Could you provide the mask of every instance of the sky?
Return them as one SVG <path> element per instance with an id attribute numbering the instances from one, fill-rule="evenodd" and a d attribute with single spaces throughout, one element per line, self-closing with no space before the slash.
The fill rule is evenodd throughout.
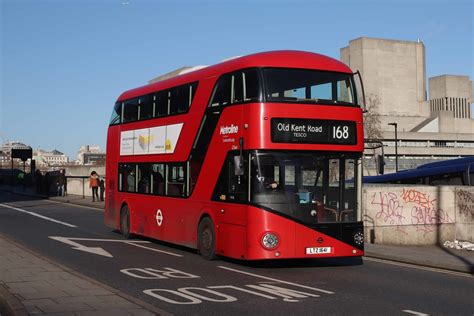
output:
<path id="1" fill-rule="evenodd" d="M 349 41 L 362 36 L 369 37 L 415 41 L 420 38 L 426 48 L 426 78 L 444 74 L 467 75 L 474 79 L 473 32 L 474 1 L 468 0 L 419 0 L 385 1 L 359 0 L 355 1 L 331 0 L 302 1 L 294 0 L 214 0 L 210 1 L 190 0 L 0 0 L 0 144 L 10 140 L 20 141 L 33 147 L 48 150 L 58 149 L 74 159 L 81 145 L 96 144 L 105 150 L 107 127 L 114 102 L 123 91 L 146 84 L 150 79 L 184 66 L 211 65 L 233 56 L 280 49 L 306 50 L 340 59 L 340 48 L 347 46 Z"/>

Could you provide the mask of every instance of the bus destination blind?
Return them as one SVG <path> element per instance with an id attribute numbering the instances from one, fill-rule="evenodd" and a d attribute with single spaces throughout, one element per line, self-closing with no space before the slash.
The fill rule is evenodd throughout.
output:
<path id="1" fill-rule="evenodd" d="M 271 121 L 271 134 L 272 142 L 281 143 L 332 144 L 337 144 L 352 145 L 356 144 L 356 124 L 352 121 L 326 120 L 297 119 L 277 118 L 273 118 Z"/>

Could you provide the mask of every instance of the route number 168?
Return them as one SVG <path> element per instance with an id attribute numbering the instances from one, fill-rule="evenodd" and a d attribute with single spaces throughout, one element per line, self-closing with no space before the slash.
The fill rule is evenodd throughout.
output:
<path id="1" fill-rule="evenodd" d="M 349 127 L 347 126 L 333 126 L 332 132 L 333 131 L 332 135 L 334 139 L 348 139 L 349 135 Z"/>

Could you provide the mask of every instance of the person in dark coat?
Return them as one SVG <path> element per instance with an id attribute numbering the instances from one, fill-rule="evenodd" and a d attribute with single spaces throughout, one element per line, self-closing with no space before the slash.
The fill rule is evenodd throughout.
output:
<path id="1" fill-rule="evenodd" d="M 99 184 L 99 192 L 100 200 L 103 201 L 104 201 L 105 182 L 104 179 L 100 179 Z"/>
<path id="2" fill-rule="evenodd" d="M 35 178 L 36 192 L 38 193 L 42 193 L 42 189 L 43 183 L 42 185 L 43 180 L 43 176 L 40 170 L 36 170 L 35 174 Z"/>
<path id="3" fill-rule="evenodd" d="M 65 186 L 66 182 L 65 171 L 64 169 L 61 169 L 57 180 L 57 195 L 60 196 L 65 196 Z"/>

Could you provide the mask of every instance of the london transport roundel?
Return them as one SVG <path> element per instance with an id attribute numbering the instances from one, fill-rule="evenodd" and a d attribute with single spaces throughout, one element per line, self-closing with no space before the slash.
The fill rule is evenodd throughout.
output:
<path id="1" fill-rule="evenodd" d="M 161 210 L 159 208 L 156 213 L 156 214 L 155 218 L 158 226 L 161 226 L 163 222 L 163 215 Z"/>

